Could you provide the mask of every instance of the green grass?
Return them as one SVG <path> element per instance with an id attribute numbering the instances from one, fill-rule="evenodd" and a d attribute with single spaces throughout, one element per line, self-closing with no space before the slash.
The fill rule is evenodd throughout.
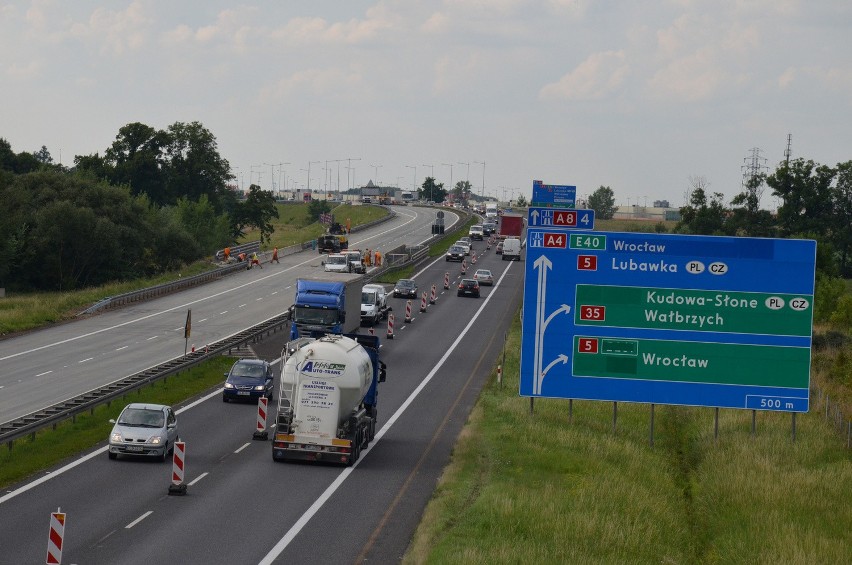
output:
<path id="1" fill-rule="evenodd" d="M 750 411 L 721 410 L 719 440 L 713 440 L 713 409 L 657 406 L 655 417 L 655 447 L 649 447 L 649 405 L 619 403 L 616 433 L 612 432 L 612 402 L 573 401 L 573 419 L 568 423 L 568 400 L 536 399 L 532 416 L 529 412 L 529 399 L 518 397 L 518 352 L 520 348 L 520 329 L 516 323 L 507 340 L 503 387 L 492 380 L 485 387 L 429 505 L 404 562 L 409 563 L 790 563 L 843 563 L 852 555 L 852 454 L 816 411 L 797 417 L 798 441 L 790 442 L 791 415 L 758 413 L 758 435 L 750 437 Z"/>
<path id="2" fill-rule="evenodd" d="M 113 283 L 71 292 L 10 293 L 0 301 L 0 336 L 33 329 L 72 319 L 81 311 L 104 298 L 169 282 L 216 268 L 210 260 L 203 260 L 184 267 L 179 270 L 148 278 Z M 308 206 L 304 204 L 279 204 L 279 218 L 273 224 L 275 231 L 270 242 L 263 246 L 268 250 L 274 246 L 283 247 L 313 239 L 324 232 L 324 226 L 312 222 L 308 216 Z M 337 220 L 344 224 L 348 218 L 353 226 L 360 225 L 380 218 L 388 214 L 386 209 L 374 206 L 352 206 L 344 203 L 333 210 Z M 256 231 L 250 231 L 242 241 L 256 241 L 260 236 Z"/>
<path id="3" fill-rule="evenodd" d="M 4 447 L 0 452 L 0 489 L 16 483 L 37 472 L 56 465 L 66 459 L 106 441 L 112 426 L 108 419 L 115 419 L 126 404 L 133 402 L 145 402 L 175 405 L 223 383 L 223 375 L 235 361 L 231 357 L 216 357 L 207 362 L 127 395 L 122 399 L 115 400 L 109 406 L 105 404 L 95 408 L 93 414 L 88 412 L 78 415 L 73 422 L 69 419 L 58 424 L 55 430 L 47 428 L 37 432 L 34 441 L 27 438 L 17 440 L 11 450 Z"/>

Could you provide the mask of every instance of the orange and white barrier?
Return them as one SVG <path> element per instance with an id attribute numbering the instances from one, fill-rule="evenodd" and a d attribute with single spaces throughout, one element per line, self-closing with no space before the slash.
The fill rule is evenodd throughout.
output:
<path id="1" fill-rule="evenodd" d="M 449 273 L 447 272 L 445 272 L 444 281 L 444 290 L 449 289 Z"/>
<path id="2" fill-rule="evenodd" d="M 406 305 L 404 322 L 406 323 L 410 323 L 412 322 L 411 311 L 412 306 L 412 302 L 411 300 L 407 300 Z"/>
<path id="3" fill-rule="evenodd" d="M 420 312 L 426 312 L 427 306 L 427 293 L 424 291 L 422 294 L 421 301 Z"/>
<path id="4" fill-rule="evenodd" d="M 462 262 L 461 269 L 461 273 L 462 275 L 466 274 L 466 270 L 467 266 L 466 259 L 463 259 Z"/>
<path id="5" fill-rule="evenodd" d="M 46 564 L 61 564 L 62 556 L 62 552 L 64 541 L 64 531 L 66 518 L 66 514 L 61 512 L 58 507 L 57 512 L 51 513 L 49 535 L 46 560 Z"/>
<path id="6" fill-rule="evenodd" d="M 261 396 L 258 400 L 258 411 L 257 416 L 256 429 L 253 435 L 253 439 L 258 440 L 264 440 L 268 439 L 268 432 L 266 428 L 268 409 L 268 398 Z"/>
<path id="7" fill-rule="evenodd" d="M 387 316 L 387 339 L 394 339 L 394 316 L 392 313 Z"/>
<path id="8" fill-rule="evenodd" d="M 172 483 L 169 487 L 168 495 L 186 495 L 187 486 L 184 482 L 185 443 L 186 442 L 178 441 L 174 443 L 173 458 Z"/>
<path id="9" fill-rule="evenodd" d="M 474 252 L 472 255 L 472 264 L 476 264 L 477 260 L 476 255 Z"/>
<path id="10" fill-rule="evenodd" d="M 429 303 L 433 305 L 436 303 L 436 285 L 433 284 L 431 287 L 431 291 Z"/>

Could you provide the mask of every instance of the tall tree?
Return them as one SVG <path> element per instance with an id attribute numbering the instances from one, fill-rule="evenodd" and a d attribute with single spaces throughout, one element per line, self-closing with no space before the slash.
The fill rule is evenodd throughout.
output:
<path id="1" fill-rule="evenodd" d="M 691 182 L 689 203 L 680 209 L 681 220 L 675 228 L 675 232 L 708 235 L 725 235 L 725 222 L 728 212 L 723 203 L 723 193 L 712 193 L 709 198 L 705 189 L 709 187 L 709 183 L 702 177 L 691 177 Z"/>
<path id="2" fill-rule="evenodd" d="M 826 220 L 833 216 L 835 201 L 832 184 L 836 171 L 830 167 L 818 164 L 811 160 L 797 159 L 788 163 L 784 161 L 775 172 L 766 178 L 766 182 L 773 190 L 774 195 L 780 197 L 783 201 L 777 212 L 779 224 L 783 235 L 806 234 L 827 235 L 832 223 Z"/>
<path id="3" fill-rule="evenodd" d="M 731 212 L 731 216 L 727 221 L 729 232 L 742 236 L 771 237 L 775 232 L 775 222 L 770 211 L 760 209 L 759 202 L 766 175 L 761 173 L 752 176 L 747 179 L 743 187 L 743 191 L 735 196 L 731 202 L 734 207 Z"/>
<path id="4" fill-rule="evenodd" d="M 427 176 L 420 188 L 418 190 L 418 198 L 422 200 L 430 200 L 438 203 L 443 202 L 446 198 L 447 192 L 444 188 L 443 183 L 437 183 L 434 177 Z"/>
<path id="5" fill-rule="evenodd" d="M 182 195 L 196 201 L 202 195 L 207 195 L 210 201 L 218 211 L 226 210 L 230 204 L 227 200 L 231 193 L 227 188 L 227 182 L 234 177 L 231 173 L 228 161 L 219 155 L 215 136 L 198 122 L 185 123 L 177 122 L 168 127 L 165 137 L 166 141 L 164 148 L 166 163 L 167 191 L 175 201 Z"/>
<path id="6" fill-rule="evenodd" d="M 589 208 L 595 211 L 595 216 L 599 219 L 605 220 L 612 219 L 616 210 L 614 192 L 610 187 L 602 185 L 589 196 L 588 203 Z"/>
<path id="7" fill-rule="evenodd" d="M 251 184 L 245 202 L 237 204 L 235 212 L 232 216 L 232 233 L 236 236 L 242 235 L 247 227 L 254 227 L 260 231 L 261 242 L 267 241 L 274 230 L 270 219 L 279 217 L 274 198 L 270 192 L 262 190 L 258 185 Z"/>
<path id="8" fill-rule="evenodd" d="M 113 184 L 122 184 L 128 186 L 134 195 L 145 194 L 156 204 L 171 204 L 177 201 L 177 197 L 169 193 L 166 186 L 165 163 L 161 153 L 168 139 L 164 133 L 142 123 L 136 122 L 121 127 L 112 145 L 105 151 L 104 159 L 111 172 L 110 179 Z"/>

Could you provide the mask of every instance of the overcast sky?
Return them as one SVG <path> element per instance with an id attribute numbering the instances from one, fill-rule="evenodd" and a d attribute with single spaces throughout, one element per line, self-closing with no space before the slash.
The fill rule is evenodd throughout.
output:
<path id="1" fill-rule="evenodd" d="M 350 158 L 356 186 L 372 181 L 409 188 L 431 174 L 446 185 L 468 178 L 476 190 L 493 196 L 530 196 L 533 178 L 549 184 L 574 184 L 583 196 L 606 184 L 614 190 L 618 205 L 665 199 L 680 207 L 691 177 L 702 177 L 728 201 L 740 190 L 744 163 L 757 147 L 772 172 L 783 158 L 788 134 L 792 134 L 792 155 L 831 165 L 852 159 L 852 2 L 848 0 L 615 0 L 273 1 L 8 1 L 0 0 L 0 133 L 17 153 L 47 147 L 56 161 L 73 164 L 73 156 L 105 151 L 123 125 L 137 121 L 162 130 L 174 122 L 201 122 L 218 140 L 218 149 L 246 188 L 251 180 L 265 188 L 308 184 L 309 161 L 311 188 L 325 187 L 327 159 L 332 188 L 344 187 Z"/>

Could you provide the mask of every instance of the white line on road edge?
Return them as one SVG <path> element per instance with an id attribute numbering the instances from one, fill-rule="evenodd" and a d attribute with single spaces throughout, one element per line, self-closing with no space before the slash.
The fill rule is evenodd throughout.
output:
<path id="1" fill-rule="evenodd" d="M 195 479 L 189 483 L 188 484 L 187 486 L 192 486 L 201 480 L 206 476 L 208 475 L 208 472 L 204 472 Z"/>
<path id="2" fill-rule="evenodd" d="M 307 524 L 310 520 L 323 506 L 356 468 L 363 459 L 388 431 L 439 371 L 484 310 L 514 262 L 510 262 L 506 268 L 492 291 L 486 298 L 478 310 L 435 366 L 419 385 L 396 411 L 376 435 L 374 441 L 370 443 L 366 449 L 362 451 L 361 456 L 351 467 L 347 467 L 341 473 L 294 524 L 279 541 L 259 563 L 259 565 L 268 565 L 273 563 Z"/>
<path id="3" fill-rule="evenodd" d="M 130 529 L 146 518 L 154 512 L 149 510 L 138 518 L 127 525 L 126 524 L 125 529 Z"/>
<path id="4" fill-rule="evenodd" d="M 74 468 L 79 465 L 104 453 L 108 450 L 108 446 L 104 446 L 81 458 L 58 469 L 54 472 L 50 473 L 0 497 L 0 504 L 12 499 L 21 494 Z M 199 399 L 194 402 L 175 411 L 178 415 L 222 393 L 223 388 L 218 388 L 217 390 Z"/>
<path id="5" fill-rule="evenodd" d="M 235 454 L 239 453 L 251 444 L 249 441 L 248 443 L 246 443 L 234 451 Z"/>

